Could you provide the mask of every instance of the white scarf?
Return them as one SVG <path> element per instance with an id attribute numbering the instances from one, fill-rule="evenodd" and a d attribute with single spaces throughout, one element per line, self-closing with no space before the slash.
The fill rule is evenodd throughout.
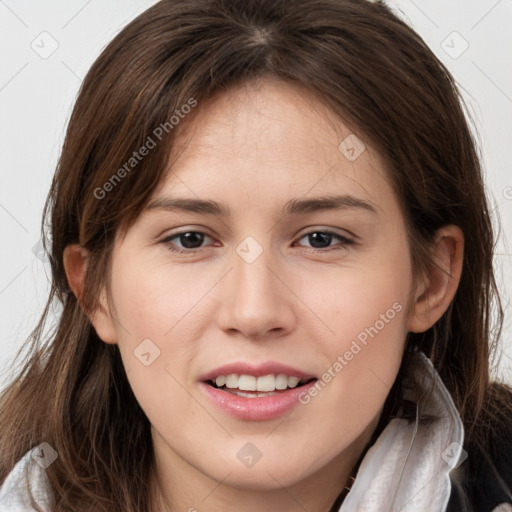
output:
<path id="1" fill-rule="evenodd" d="M 362 461 L 351 489 L 338 512 L 445 512 L 451 492 L 450 471 L 464 461 L 467 455 L 463 449 L 464 431 L 461 419 L 449 393 L 431 362 L 424 354 L 418 352 L 413 356 L 404 383 L 404 397 L 417 404 L 416 422 L 410 423 L 406 419 L 394 418 L 389 422 L 375 443 L 369 448 Z M 415 382 L 423 398 L 414 395 L 413 389 L 410 385 L 411 380 Z M 425 415 L 436 416 L 429 422 L 421 420 Z M 431 394 L 424 394 L 430 390 Z"/>

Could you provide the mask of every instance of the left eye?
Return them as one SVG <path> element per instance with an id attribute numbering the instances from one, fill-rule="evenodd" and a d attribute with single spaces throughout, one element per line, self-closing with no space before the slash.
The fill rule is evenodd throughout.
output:
<path id="1" fill-rule="evenodd" d="M 329 230 L 325 230 L 321 231 L 319 230 L 317 231 L 312 231 L 302 236 L 299 240 L 307 238 L 310 243 L 322 245 L 323 244 L 327 244 L 327 247 L 318 248 L 318 245 L 312 245 L 313 252 L 325 252 L 325 248 L 329 249 L 338 250 L 346 248 L 346 247 L 355 244 L 354 240 L 348 238 L 344 236 Z M 333 239 L 338 239 L 340 247 L 329 246 Z"/>
<path id="2" fill-rule="evenodd" d="M 343 249 L 356 242 L 344 236 L 329 230 L 317 230 L 304 234 L 299 240 L 307 238 L 310 244 L 310 247 L 313 252 L 326 252 L 326 249 L 334 248 L 336 250 Z M 166 238 L 161 241 L 162 244 L 166 245 L 171 252 L 182 253 L 192 253 L 201 248 L 205 238 L 212 238 L 205 233 L 198 231 L 184 231 L 186 232 L 177 233 Z M 331 245 L 333 239 L 339 241 L 340 248 Z M 177 248 L 174 240 L 178 240 L 182 246 Z"/>

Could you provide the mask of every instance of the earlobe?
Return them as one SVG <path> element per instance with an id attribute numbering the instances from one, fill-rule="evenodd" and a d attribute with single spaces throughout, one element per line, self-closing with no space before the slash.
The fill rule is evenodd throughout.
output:
<path id="1" fill-rule="evenodd" d="M 435 324 L 448 308 L 454 297 L 458 287 L 462 271 L 464 247 L 464 236 L 462 231 L 458 226 L 448 225 L 440 229 L 436 234 L 434 259 L 435 264 L 416 293 L 409 318 L 408 327 L 409 332 L 424 332 Z"/>
<path id="2" fill-rule="evenodd" d="M 100 300 L 97 309 L 91 314 L 89 316 L 99 338 L 106 343 L 113 344 L 117 344 L 117 334 L 114 323 L 114 320 L 107 306 L 107 301 L 104 287 L 102 289 L 100 295 Z"/>
<path id="3" fill-rule="evenodd" d="M 63 258 L 64 266 L 69 287 L 77 299 L 80 304 L 84 287 L 84 283 L 89 257 L 88 251 L 77 244 L 71 244 L 66 247 L 64 251 Z M 113 321 L 108 311 L 106 298 L 104 289 L 102 289 L 100 295 L 99 305 L 95 312 L 90 313 L 84 310 L 88 316 L 99 337 L 106 343 L 117 343 L 117 335 Z"/>

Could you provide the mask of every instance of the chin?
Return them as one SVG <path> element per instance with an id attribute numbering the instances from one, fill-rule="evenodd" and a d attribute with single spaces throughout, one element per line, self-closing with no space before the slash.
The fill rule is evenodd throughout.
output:
<path id="1" fill-rule="evenodd" d="M 263 455 L 260 460 L 251 467 L 246 467 L 237 459 L 229 464 L 225 462 L 222 466 L 216 465 L 214 471 L 204 472 L 213 479 L 235 488 L 248 490 L 261 491 L 270 491 L 292 486 L 299 483 L 310 476 L 321 468 L 310 466 L 299 461 L 293 461 L 287 456 L 285 460 L 269 459 L 265 461 Z"/>
<path id="2" fill-rule="evenodd" d="M 218 475 L 223 484 L 239 489 L 257 491 L 261 492 L 278 490 L 284 487 L 289 487 L 303 480 L 300 475 L 292 471 L 276 471 L 261 469 L 255 472 L 252 470 L 241 470 L 237 468 L 225 479 L 226 475 Z"/>

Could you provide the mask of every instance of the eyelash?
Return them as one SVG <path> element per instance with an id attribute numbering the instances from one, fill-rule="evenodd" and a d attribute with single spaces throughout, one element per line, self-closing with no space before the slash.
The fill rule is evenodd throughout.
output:
<path id="1" fill-rule="evenodd" d="M 328 247 L 323 249 L 308 248 L 308 252 L 319 253 L 324 253 L 334 251 L 344 250 L 349 246 L 356 245 L 355 241 L 328 229 L 322 230 L 313 230 L 302 235 L 299 240 L 312 234 L 317 233 L 330 235 L 338 239 L 342 244 L 342 246 L 337 248 Z M 181 254 L 192 254 L 205 247 L 201 247 L 194 249 L 177 249 L 172 246 L 171 240 L 178 238 L 187 233 L 199 233 L 211 238 L 208 234 L 200 231 L 190 230 L 186 230 L 167 237 L 160 242 L 166 246 L 170 252 Z"/>

